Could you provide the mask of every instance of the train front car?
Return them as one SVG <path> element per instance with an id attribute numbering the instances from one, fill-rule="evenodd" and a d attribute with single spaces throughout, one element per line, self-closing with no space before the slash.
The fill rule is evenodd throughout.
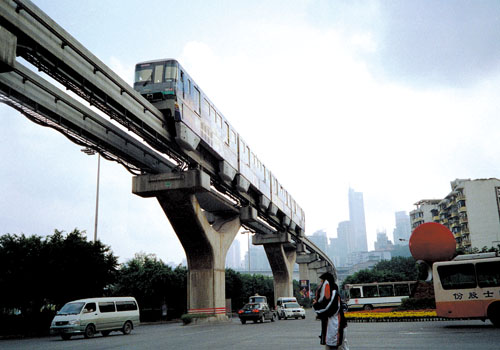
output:
<path id="1" fill-rule="evenodd" d="M 178 89 L 179 79 L 178 80 L 179 70 L 179 66 L 177 61 L 173 60 L 159 60 L 140 63 L 137 64 L 135 70 L 134 89 L 168 117 L 175 117 L 176 121 L 180 119 L 179 107 L 176 103 L 176 93 Z"/>

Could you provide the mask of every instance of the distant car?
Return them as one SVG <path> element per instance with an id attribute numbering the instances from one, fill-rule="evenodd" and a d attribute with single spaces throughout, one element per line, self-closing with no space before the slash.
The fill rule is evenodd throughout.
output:
<path id="1" fill-rule="evenodd" d="M 270 309 L 267 303 L 248 303 L 240 310 L 238 312 L 239 317 L 242 324 L 244 324 L 248 321 L 252 321 L 256 324 L 259 320 L 262 324 L 265 320 L 269 320 L 274 323 L 275 317 L 274 311 Z"/>
<path id="2" fill-rule="evenodd" d="M 279 297 L 277 300 L 276 305 L 276 309 L 279 319 L 284 315 L 283 311 L 282 311 L 284 303 L 288 303 L 293 302 L 297 303 L 297 299 L 294 297 Z"/>
<path id="3" fill-rule="evenodd" d="M 279 319 L 284 318 L 284 319 L 293 318 L 298 319 L 300 316 L 303 320 L 306 317 L 304 308 L 301 307 L 298 303 L 294 302 L 290 302 L 288 303 L 283 303 L 279 313 L 278 312 L 278 317 Z"/>

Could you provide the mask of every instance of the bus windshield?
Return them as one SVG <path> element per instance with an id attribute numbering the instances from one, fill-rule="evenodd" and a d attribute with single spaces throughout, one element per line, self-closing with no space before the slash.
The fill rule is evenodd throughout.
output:
<path id="1" fill-rule="evenodd" d="M 136 65 L 135 76 L 135 83 L 142 83 L 146 84 L 151 83 L 161 83 L 175 81 L 177 78 L 177 63 L 174 61 L 167 61 L 165 62 L 144 63 Z"/>

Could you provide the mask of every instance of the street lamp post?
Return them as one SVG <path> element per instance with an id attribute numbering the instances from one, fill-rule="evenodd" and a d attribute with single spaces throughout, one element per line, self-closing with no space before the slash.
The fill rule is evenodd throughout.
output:
<path id="1" fill-rule="evenodd" d="M 97 182 L 96 189 L 96 201 L 95 214 L 94 235 L 94 244 L 97 240 L 98 216 L 99 198 L 99 194 L 100 174 L 100 154 L 98 153 L 97 177 L 96 184 Z M 85 149 L 80 150 L 88 155 L 93 155 L 97 152 L 95 150 L 88 148 L 83 148 Z"/>

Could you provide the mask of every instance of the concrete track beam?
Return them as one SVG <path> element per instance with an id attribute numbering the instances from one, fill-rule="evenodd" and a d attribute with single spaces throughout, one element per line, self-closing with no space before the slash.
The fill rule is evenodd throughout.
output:
<path id="1" fill-rule="evenodd" d="M 8 72 L 13 70 L 15 62 L 16 57 L 17 37 L 3 27 L 1 25 L 0 28 L 0 73 Z"/>

